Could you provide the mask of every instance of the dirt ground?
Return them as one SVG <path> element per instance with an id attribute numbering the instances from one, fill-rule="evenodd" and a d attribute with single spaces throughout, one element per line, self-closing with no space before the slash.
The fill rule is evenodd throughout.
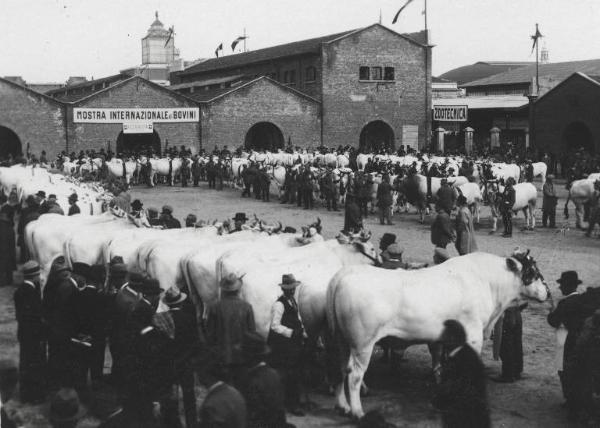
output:
<path id="1" fill-rule="evenodd" d="M 524 379 L 514 384 L 488 383 L 488 396 L 492 412 L 493 427 L 568 427 L 565 411 L 559 406 L 563 400 L 557 375 L 555 339 L 554 330 L 546 324 L 546 317 L 550 307 L 549 303 L 531 303 L 523 313 L 524 327 Z M 538 228 L 534 231 L 519 231 L 524 221 L 521 213 L 517 218 L 512 240 L 489 234 L 491 226 L 487 206 L 482 209 L 482 220 L 476 238 L 480 250 L 506 256 L 517 246 L 528 248 L 548 282 L 556 299 L 560 295 L 555 281 L 563 270 L 576 269 L 586 286 L 599 286 L 600 266 L 600 239 L 586 238 L 581 231 L 574 229 L 574 213 L 571 206 L 571 218 L 567 223 L 563 220 L 562 209 L 566 196 L 563 183 L 559 183 L 558 230 Z M 280 204 L 275 196 L 268 203 L 240 197 L 241 191 L 226 188 L 222 191 L 209 190 L 204 182 L 198 188 L 160 187 L 152 189 L 137 187 L 132 190 L 133 197 L 141 199 L 145 208 L 153 206 L 158 208 L 167 203 L 173 206 L 175 217 L 182 219 L 189 213 L 195 213 L 199 219 L 209 220 L 230 218 L 239 210 L 269 221 L 282 221 L 284 225 L 298 228 L 314 221 L 318 215 L 322 219 L 324 236 L 332 239 L 343 227 L 343 212 L 329 212 L 318 203 L 315 210 L 309 211 L 285 204 Z M 374 355 L 366 380 L 371 392 L 362 400 L 365 411 L 378 409 L 388 421 L 399 427 L 419 427 L 440 426 L 439 415 L 429 404 L 433 391 L 430 375 L 430 359 L 426 346 L 414 346 L 407 351 L 405 358 L 394 371 L 380 361 L 378 355 Z M 375 241 L 385 232 L 394 232 L 404 247 L 406 260 L 431 262 L 433 250 L 429 234 L 430 216 L 422 226 L 413 212 L 406 214 L 396 214 L 393 226 L 380 226 L 376 215 L 371 215 L 365 221 L 366 227 L 371 230 Z M 316 404 L 305 418 L 289 418 L 297 427 L 333 427 L 352 426 L 352 421 L 333 412 L 333 396 L 311 391 L 309 399 Z M 16 329 L 12 299 L 13 287 L 0 288 L 0 328 L 1 358 L 17 359 Z M 501 363 L 492 359 L 491 341 L 485 344 L 482 357 L 490 376 L 498 375 Z M 541 210 L 537 209 L 537 222 L 541 227 Z M 452 255 L 458 254 L 452 248 Z"/>

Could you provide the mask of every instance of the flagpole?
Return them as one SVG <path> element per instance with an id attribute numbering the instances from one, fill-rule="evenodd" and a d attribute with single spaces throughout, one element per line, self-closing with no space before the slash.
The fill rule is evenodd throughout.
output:
<path id="1" fill-rule="evenodd" d="M 244 46 L 244 52 L 247 52 L 246 43 L 246 28 L 244 28 L 243 34 L 244 40 L 243 38 Z"/>
<path id="2" fill-rule="evenodd" d="M 536 95 L 539 95 L 539 68 L 538 51 L 538 47 L 539 43 L 536 39 Z M 539 32 L 538 27 L 538 23 L 536 23 L 536 36 Z"/>
<path id="3" fill-rule="evenodd" d="M 429 42 L 428 31 L 427 12 L 427 0 L 424 0 L 424 24 L 427 37 L 427 42 Z"/>

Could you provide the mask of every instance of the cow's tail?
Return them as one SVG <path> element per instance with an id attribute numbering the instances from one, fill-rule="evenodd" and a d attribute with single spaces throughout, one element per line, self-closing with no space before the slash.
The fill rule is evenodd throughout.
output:
<path id="1" fill-rule="evenodd" d="M 180 261 L 180 268 L 187 288 L 193 303 L 195 304 L 198 326 L 202 330 L 204 321 L 207 315 L 205 309 L 206 309 L 198 290 L 193 282 L 192 277 L 190 270 L 191 261 L 190 261 L 189 257 L 183 257 Z"/>
<path id="2" fill-rule="evenodd" d="M 571 194 L 569 190 L 567 198 L 565 203 L 563 213 L 564 211 L 564 217 L 565 219 L 569 219 L 568 204 L 570 200 L 571 196 Z"/>
<path id="3" fill-rule="evenodd" d="M 337 315 L 335 307 L 335 300 L 337 292 L 339 282 L 342 277 L 342 270 L 339 270 L 333 277 L 330 281 L 328 286 L 326 298 L 326 309 L 327 321 L 330 335 L 334 338 L 340 333 L 337 330 Z"/>

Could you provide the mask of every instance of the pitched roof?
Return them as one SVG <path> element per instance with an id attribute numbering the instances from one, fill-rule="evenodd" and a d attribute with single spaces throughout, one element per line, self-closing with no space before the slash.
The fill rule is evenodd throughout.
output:
<path id="1" fill-rule="evenodd" d="M 229 55 L 217 58 L 212 58 L 190 67 L 181 72 L 181 75 L 186 75 L 209 71 L 246 65 L 246 64 L 260 62 L 278 58 L 313 53 L 320 53 L 320 48 L 322 43 L 331 41 L 346 35 L 358 30 L 354 29 L 349 31 L 280 45 L 237 54 Z"/>
<path id="2" fill-rule="evenodd" d="M 595 75 L 600 74 L 600 59 L 575 61 L 555 63 L 539 64 L 539 77 L 550 77 L 562 79 L 566 78 L 572 74 L 578 72 Z M 530 83 L 532 79 L 536 74 L 536 68 L 535 63 L 528 66 L 518 68 L 499 74 L 469 82 L 460 86 L 467 87 L 519 84 L 524 83 Z"/>
<path id="3" fill-rule="evenodd" d="M 56 104 L 63 105 L 61 101 L 49 96 L 46 94 L 42 93 L 21 85 L 10 80 L 0 77 L 0 83 L 4 83 L 14 87 L 25 91 L 29 93 L 47 100 Z"/>
<path id="4" fill-rule="evenodd" d="M 523 67 L 534 63 L 530 62 L 494 61 L 480 61 L 473 64 L 463 66 L 450 70 L 439 76 L 441 78 L 456 82 L 460 86 L 465 83 L 484 78 L 493 75 L 517 68 Z"/>
<path id="5" fill-rule="evenodd" d="M 591 83 L 596 86 L 600 87 L 600 76 L 590 76 L 585 74 L 581 72 L 576 72 L 571 75 L 562 81 L 547 92 L 542 95 L 536 100 L 536 104 L 542 100 L 545 100 L 548 95 L 555 93 L 555 89 L 556 90 L 564 85 L 573 79 L 577 78 L 581 78 Z"/>
<path id="6" fill-rule="evenodd" d="M 209 103 L 224 96 L 255 84 L 263 80 L 295 95 L 306 99 L 315 103 L 320 104 L 320 101 L 317 100 L 304 93 L 270 78 L 266 76 L 261 76 L 250 80 L 246 80 L 244 83 L 227 88 L 219 88 L 207 90 L 202 90 L 188 94 L 185 94 L 186 97 L 200 103 Z"/>
<path id="7" fill-rule="evenodd" d="M 72 85 L 64 86 L 64 87 L 46 92 L 46 94 L 64 102 L 73 102 L 86 97 L 101 90 L 102 88 L 92 92 L 84 90 L 93 86 L 106 83 L 113 84 L 130 78 L 130 76 L 121 73 L 101 78 Z M 64 94 L 65 91 L 79 90 L 80 88 L 84 92 L 76 93 L 70 93 Z"/>
<path id="8" fill-rule="evenodd" d="M 375 26 L 379 26 L 414 43 L 424 46 L 425 32 L 402 34 L 396 33 L 392 30 L 379 24 L 372 24 L 374 25 L 320 37 L 274 46 L 247 52 L 209 59 L 186 69 L 178 74 L 182 76 L 191 75 L 204 72 L 224 69 L 244 66 L 248 64 L 262 62 L 279 58 L 294 56 L 305 54 L 320 54 L 321 44 L 331 42 L 349 35 Z"/>

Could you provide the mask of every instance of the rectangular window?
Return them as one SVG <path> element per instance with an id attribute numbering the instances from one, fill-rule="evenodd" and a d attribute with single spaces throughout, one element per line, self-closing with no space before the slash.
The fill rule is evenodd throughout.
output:
<path id="1" fill-rule="evenodd" d="M 394 67 L 385 67 L 384 72 L 384 80 L 391 80 L 391 81 L 395 80 L 395 71 Z"/>
<path id="2" fill-rule="evenodd" d="M 286 71 L 284 73 L 283 83 L 288 83 L 289 81 L 289 73 L 290 72 Z"/>
<path id="3" fill-rule="evenodd" d="M 296 82 L 296 75 L 295 70 L 290 70 L 289 73 L 289 83 L 291 84 L 295 84 Z"/>
<path id="4" fill-rule="evenodd" d="M 308 82 L 312 82 L 316 80 L 316 68 L 311 66 L 306 68 L 306 81 Z"/>
<path id="5" fill-rule="evenodd" d="M 359 70 L 359 79 L 362 80 L 370 80 L 370 68 L 365 66 L 361 66 Z"/>
<path id="6" fill-rule="evenodd" d="M 371 70 L 371 80 L 382 80 L 382 67 L 372 67 Z"/>

